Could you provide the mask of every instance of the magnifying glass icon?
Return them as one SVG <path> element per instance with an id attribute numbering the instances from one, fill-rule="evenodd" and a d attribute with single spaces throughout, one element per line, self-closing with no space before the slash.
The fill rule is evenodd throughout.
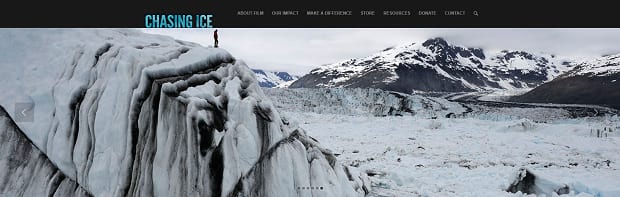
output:
<path id="1" fill-rule="evenodd" d="M 479 16 L 477 11 L 473 11 L 473 15 L 475 16 Z"/>

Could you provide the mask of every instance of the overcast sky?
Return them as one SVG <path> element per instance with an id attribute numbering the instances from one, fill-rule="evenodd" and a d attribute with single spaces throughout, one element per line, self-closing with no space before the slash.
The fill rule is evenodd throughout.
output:
<path id="1" fill-rule="evenodd" d="M 449 43 L 471 47 L 480 47 L 490 52 L 506 49 L 549 53 L 565 57 L 592 57 L 615 53 L 620 53 L 620 29 L 396 29 L 392 28 L 382 29 L 240 29 L 227 29 L 218 29 L 220 47 L 227 50 L 238 59 L 244 60 L 250 67 L 274 71 L 286 71 L 293 74 L 302 75 L 314 68 L 321 65 L 369 55 L 391 46 L 420 42 L 432 37 L 444 37 Z M 143 29 L 143 32 L 168 35 L 178 39 L 199 43 L 204 46 L 213 45 L 212 29 Z"/>

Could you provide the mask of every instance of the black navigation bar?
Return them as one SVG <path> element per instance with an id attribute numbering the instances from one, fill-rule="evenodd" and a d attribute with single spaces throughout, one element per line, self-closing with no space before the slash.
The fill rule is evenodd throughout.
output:
<path id="1" fill-rule="evenodd" d="M 139 28 L 146 27 L 145 16 L 188 15 L 202 16 L 208 15 L 214 28 L 230 27 L 277 28 L 325 27 L 329 28 L 364 27 L 476 27 L 620 27 L 619 12 L 609 3 L 591 1 L 576 3 L 565 2 L 521 1 L 501 1 L 489 2 L 467 1 L 395 1 L 387 0 L 367 2 L 326 1 L 315 0 L 309 1 L 272 0 L 243 2 L 234 0 L 202 0 L 130 1 L 107 0 L 94 2 L 90 1 L 15 1 L 10 4 L 6 3 L 0 8 L 0 26 L 5 27 L 130 27 Z"/>

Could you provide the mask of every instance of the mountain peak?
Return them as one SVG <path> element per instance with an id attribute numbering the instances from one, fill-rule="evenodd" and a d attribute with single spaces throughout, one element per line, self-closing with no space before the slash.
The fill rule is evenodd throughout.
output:
<path id="1" fill-rule="evenodd" d="M 427 40 L 422 43 L 422 46 L 426 47 L 433 46 L 441 47 L 445 47 L 449 46 L 449 44 L 444 38 L 440 37 L 435 37 Z"/>
<path id="2" fill-rule="evenodd" d="M 453 58 L 457 58 L 457 54 L 462 57 L 467 58 L 474 56 L 481 59 L 485 59 L 486 57 L 482 48 L 467 47 L 451 44 L 443 38 L 439 37 L 434 37 L 436 38 L 431 38 L 422 43 L 422 46 L 427 48 L 432 51 L 436 53 L 442 54 L 445 58 L 449 57 Z"/>

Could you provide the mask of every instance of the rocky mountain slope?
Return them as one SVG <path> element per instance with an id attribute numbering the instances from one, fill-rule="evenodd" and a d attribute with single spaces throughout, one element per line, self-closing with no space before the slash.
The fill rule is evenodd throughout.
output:
<path id="1" fill-rule="evenodd" d="M 511 99 L 512 101 L 523 102 L 548 103 L 594 104 L 608 105 L 620 110 L 620 54 L 606 56 L 592 60 L 583 62 L 577 65 L 574 69 L 567 72 L 567 73 L 524 94 Z"/>

